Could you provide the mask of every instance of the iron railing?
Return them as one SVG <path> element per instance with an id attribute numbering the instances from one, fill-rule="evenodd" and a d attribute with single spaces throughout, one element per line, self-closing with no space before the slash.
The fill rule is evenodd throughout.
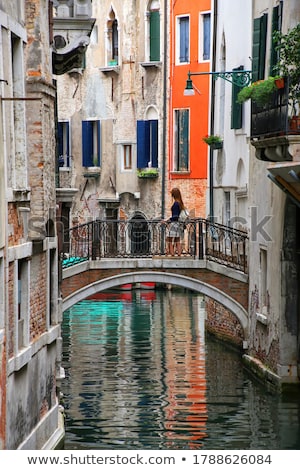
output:
<path id="1" fill-rule="evenodd" d="M 96 220 L 64 230 L 63 249 L 61 256 L 63 269 L 86 260 L 94 260 L 106 258 L 148 258 L 166 256 L 166 239 L 170 225 L 163 223 L 159 220 L 132 219 L 130 220 Z M 191 219 L 183 226 L 182 249 L 182 258 L 203 259 L 212 260 L 247 273 L 247 262 L 248 238 L 246 233 L 237 229 L 213 223 L 205 219 Z"/>
<path id="2" fill-rule="evenodd" d="M 294 125 L 294 121 L 289 118 L 293 110 L 291 108 L 291 103 L 289 99 L 290 93 L 290 86 L 289 77 L 285 77 L 285 81 L 284 88 L 276 89 L 270 96 L 269 102 L 263 105 L 259 105 L 254 102 L 251 103 L 251 138 L 264 138 L 295 134 L 300 134 L 300 129 L 299 124 Z"/>

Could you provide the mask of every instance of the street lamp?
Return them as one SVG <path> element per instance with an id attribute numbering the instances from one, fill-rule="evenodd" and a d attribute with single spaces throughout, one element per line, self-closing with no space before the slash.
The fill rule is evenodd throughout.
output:
<path id="1" fill-rule="evenodd" d="M 188 77 L 186 83 L 186 87 L 184 91 L 184 96 L 192 96 L 195 94 L 192 81 L 191 76 L 198 75 L 211 75 L 215 81 L 217 78 L 221 78 L 241 88 L 242 88 L 250 84 L 251 81 L 252 71 L 246 70 L 231 70 L 233 71 L 215 72 L 188 72 Z"/>
<path id="2" fill-rule="evenodd" d="M 250 84 L 252 77 L 252 71 L 248 70 L 243 70 L 241 65 L 240 67 L 236 69 L 231 71 L 215 72 L 194 72 L 188 71 L 188 77 L 186 83 L 186 87 L 184 91 L 184 96 L 193 96 L 195 93 L 191 76 L 200 75 L 211 75 L 214 82 L 217 78 L 221 78 L 240 88 L 242 88 Z M 209 165 L 209 216 L 212 221 L 214 218 L 214 208 L 213 185 L 213 150 L 210 146 Z M 214 118 L 214 87 L 212 85 L 211 95 L 212 93 L 211 123 L 213 125 Z"/>

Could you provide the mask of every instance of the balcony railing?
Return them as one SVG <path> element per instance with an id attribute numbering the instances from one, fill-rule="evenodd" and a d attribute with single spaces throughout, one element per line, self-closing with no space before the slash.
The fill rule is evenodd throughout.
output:
<path id="1" fill-rule="evenodd" d="M 251 138 L 263 138 L 274 137 L 293 134 L 300 134 L 300 122 L 295 126 L 291 119 L 288 117 L 292 115 L 291 106 L 289 102 L 290 87 L 288 78 L 286 78 L 284 88 L 275 90 L 270 97 L 268 104 L 261 106 L 257 105 L 254 101 L 251 105 Z"/>
<path id="2" fill-rule="evenodd" d="M 62 267 L 66 268 L 84 261 L 111 258 L 145 258 L 162 257 L 166 255 L 166 238 L 168 234 L 169 226 L 157 220 L 132 219 L 130 220 L 97 220 L 73 227 L 64 231 L 64 238 L 62 242 L 63 250 L 61 254 Z M 243 272 L 247 272 L 247 262 L 248 238 L 245 232 L 229 227 L 218 224 L 214 224 L 205 219 L 192 219 L 183 225 L 182 250 L 182 258 L 203 259 L 212 260 Z"/>

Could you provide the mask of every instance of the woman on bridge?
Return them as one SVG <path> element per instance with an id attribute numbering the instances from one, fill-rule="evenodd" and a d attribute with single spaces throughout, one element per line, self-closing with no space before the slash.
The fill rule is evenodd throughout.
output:
<path id="1" fill-rule="evenodd" d="M 182 251 L 182 247 L 181 240 L 184 234 L 184 224 L 179 221 L 180 212 L 185 210 L 185 208 L 179 188 L 172 188 L 171 195 L 174 201 L 171 207 L 171 216 L 168 220 L 164 221 L 169 224 L 167 237 L 166 240 L 167 244 L 166 251 L 166 255 L 174 256 L 176 252 L 177 256 L 181 256 Z"/>

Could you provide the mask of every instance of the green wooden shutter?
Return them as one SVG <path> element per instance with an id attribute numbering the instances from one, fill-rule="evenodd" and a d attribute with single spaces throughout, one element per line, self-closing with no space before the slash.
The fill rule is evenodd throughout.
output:
<path id="1" fill-rule="evenodd" d="M 264 79 L 265 69 L 266 44 L 267 28 L 267 21 L 268 15 L 266 14 L 259 18 L 255 18 L 253 24 L 253 36 L 252 59 L 252 81 L 254 82 L 261 79 Z"/>
<path id="2" fill-rule="evenodd" d="M 270 62 L 270 70 L 269 75 L 273 76 L 277 74 L 276 68 L 279 58 L 279 54 L 277 50 L 276 52 L 276 43 L 273 38 L 273 34 L 277 31 L 281 31 L 282 13 L 282 0 L 279 5 L 274 7 L 273 9 L 272 18 L 272 32 L 271 41 Z"/>
<path id="3" fill-rule="evenodd" d="M 266 50 L 267 30 L 267 24 L 268 16 L 269 15 L 265 14 L 261 17 L 260 39 L 260 47 L 259 68 L 259 79 L 264 79 L 265 77 L 265 66 Z"/>
<path id="4" fill-rule="evenodd" d="M 150 61 L 159 61 L 160 59 L 160 15 L 159 11 L 154 11 L 150 13 Z"/>
<path id="5" fill-rule="evenodd" d="M 179 114 L 179 154 L 178 156 L 179 166 L 178 170 L 181 171 L 188 170 L 189 164 L 189 109 L 182 109 Z"/>
<path id="6" fill-rule="evenodd" d="M 231 117 L 231 128 L 234 129 L 240 129 L 242 126 L 242 111 L 243 107 L 242 104 L 238 103 L 237 100 L 237 96 L 239 92 L 242 88 L 234 84 L 232 84 L 232 98 Z M 239 67 L 232 70 L 242 70 L 245 68 L 242 66 Z"/>

